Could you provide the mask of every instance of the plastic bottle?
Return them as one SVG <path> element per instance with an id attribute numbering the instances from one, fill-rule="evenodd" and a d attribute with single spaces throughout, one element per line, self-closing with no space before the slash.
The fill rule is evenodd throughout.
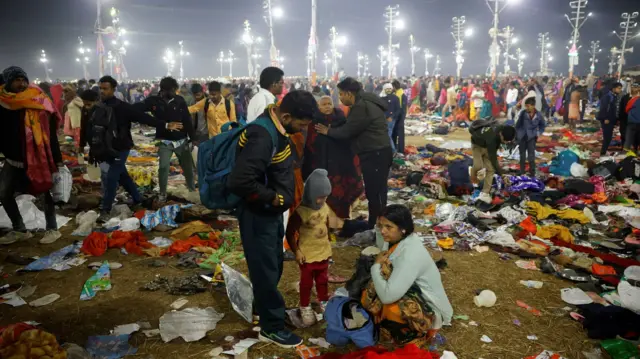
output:
<path id="1" fill-rule="evenodd" d="M 542 288 L 543 284 L 544 283 L 539 281 L 525 280 L 521 280 L 520 283 L 525 286 L 529 288 L 533 288 L 538 289 Z"/>

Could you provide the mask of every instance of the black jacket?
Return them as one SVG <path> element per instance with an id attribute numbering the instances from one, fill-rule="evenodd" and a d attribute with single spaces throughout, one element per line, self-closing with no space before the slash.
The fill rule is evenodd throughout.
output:
<path id="1" fill-rule="evenodd" d="M 355 104 L 352 106 L 348 115 L 346 124 L 338 128 L 330 128 L 327 136 L 340 140 L 351 140 L 354 153 L 358 154 L 391 147 L 391 143 L 388 133 L 388 125 L 385 116 L 385 112 L 387 108 L 386 102 L 376 94 L 365 92 L 361 90 L 356 96 Z"/>
<path id="2" fill-rule="evenodd" d="M 0 151 L 4 154 L 5 158 L 18 162 L 25 163 L 25 150 L 26 146 L 25 139 L 25 110 L 10 110 L 0 106 L 0 121 L 2 124 L 2 129 L 0 132 Z M 55 163 L 62 163 L 62 158 L 57 133 L 57 121 L 56 116 L 52 115 L 49 118 L 50 121 L 49 126 L 50 131 L 49 136 L 52 156 Z"/>
<path id="3" fill-rule="evenodd" d="M 113 97 L 102 102 L 105 104 L 112 107 L 113 109 L 116 120 L 118 132 L 118 136 L 114 142 L 114 149 L 121 151 L 127 151 L 133 148 L 133 140 L 131 134 L 131 126 L 132 122 L 136 122 L 161 129 L 166 129 L 166 123 L 136 109 L 132 105 Z"/>
<path id="4" fill-rule="evenodd" d="M 482 147 L 487 149 L 489 159 L 494 168 L 495 172 L 500 175 L 503 173 L 498 162 L 497 152 L 501 144 L 501 140 L 499 134 L 503 127 L 502 125 L 497 125 L 497 120 L 477 120 L 472 122 L 472 124 L 469 129 L 471 136 L 471 143 L 476 146 Z"/>
<path id="5" fill-rule="evenodd" d="M 265 215 L 279 215 L 289 209 L 293 202 L 295 189 L 292 149 L 289 137 L 278 132 L 278 142 L 274 152 L 274 145 L 270 133 L 264 128 L 257 125 L 249 126 L 245 129 L 240 138 L 236 154 L 236 163 L 228 179 L 227 185 L 230 191 L 242 198 L 246 207 L 254 213 Z M 279 205 L 273 207 L 272 203 L 277 195 L 279 199 Z M 266 111 L 262 116 L 270 116 Z"/>
<path id="6" fill-rule="evenodd" d="M 133 105 L 139 112 L 149 112 L 157 119 L 165 123 L 176 122 L 180 122 L 184 125 L 181 131 L 171 131 L 165 128 L 157 128 L 156 135 L 156 139 L 163 140 L 177 141 L 187 138 L 194 140 L 196 136 L 191 115 L 190 115 L 185 101 L 183 97 L 176 95 L 168 101 L 166 101 L 158 95 L 149 97 L 142 102 Z"/>

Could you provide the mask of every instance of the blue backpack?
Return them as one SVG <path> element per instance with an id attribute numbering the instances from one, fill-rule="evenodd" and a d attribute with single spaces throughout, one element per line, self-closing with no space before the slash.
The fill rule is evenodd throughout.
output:
<path id="1" fill-rule="evenodd" d="M 236 154 L 240 137 L 243 131 L 250 126 L 260 126 L 266 129 L 269 133 L 272 139 L 273 145 L 273 151 L 272 155 L 275 154 L 278 141 L 277 131 L 271 120 L 268 116 L 262 116 L 251 123 L 245 126 L 230 129 L 202 143 L 198 151 L 197 171 L 198 175 L 200 199 L 203 205 L 210 209 L 224 209 L 228 210 L 237 207 L 241 198 L 230 192 L 227 187 L 227 183 L 228 177 L 232 171 L 236 161 Z"/>

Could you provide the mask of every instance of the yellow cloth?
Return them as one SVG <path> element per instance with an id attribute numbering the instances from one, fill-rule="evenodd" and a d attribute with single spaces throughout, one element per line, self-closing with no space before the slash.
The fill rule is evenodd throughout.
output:
<path id="1" fill-rule="evenodd" d="M 321 209 L 315 210 L 307 207 L 301 206 L 296 209 L 297 214 L 301 217 L 302 223 L 299 229 L 299 239 L 298 246 L 304 255 L 307 263 L 321 262 L 331 257 L 332 253 L 327 224 L 330 210 L 326 203 Z"/>
<path id="2" fill-rule="evenodd" d="M 437 241 L 437 245 L 443 249 L 452 249 L 454 245 L 454 242 L 452 238 L 444 238 L 446 239 L 439 240 Z"/>
<path id="3" fill-rule="evenodd" d="M 570 209 L 558 210 L 554 209 L 547 205 L 543 206 L 537 202 L 531 201 L 526 203 L 527 209 L 528 214 L 535 216 L 538 220 L 542 220 L 554 215 L 560 218 L 574 220 L 582 224 L 585 224 L 590 222 L 589 218 L 582 212 L 580 211 L 569 208 Z"/>
<path id="4" fill-rule="evenodd" d="M 563 226 L 559 225 L 548 225 L 550 226 L 545 226 L 538 228 L 536 235 L 541 238 L 546 239 L 557 238 L 565 242 L 569 243 L 573 243 L 574 239 L 573 235 L 570 233 L 569 229 Z"/>
<path id="5" fill-rule="evenodd" d="M 399 100 L 400 105 L 402 108 L 403 104 L 402 102 L 403 100 L 404 90 L 402 89 L 397 89 L 395 93 Z"/>
<path id="6" fill-rule="evenodd" d="M 205 114 L 207 121 L 209 136 L 213 137 L 219 134 L 223 125 L 229 122 L 237 122 L 235 106 L 233 101 L 230 102 L 230 106 L 229 115 L 227 112 L 224 98 L 222 98 L 218 105 L 216 105 L 210 102 L 207 114 Z M 190 114 L 194 114 L 204 110 L 206 101 L 211 101 L 206 97 L 188 108 Z"/>
<path id="7" fill-rule="evenodd" d="M 170 238 L 176 240 L 182 240 L 187 239 L 194 234 L 199 233 L 204 233 L 213 232 L 213 229 L 207 224 L 201 221 L 194 221 L 184 225 L 177 229 L 172 232 Z"/>

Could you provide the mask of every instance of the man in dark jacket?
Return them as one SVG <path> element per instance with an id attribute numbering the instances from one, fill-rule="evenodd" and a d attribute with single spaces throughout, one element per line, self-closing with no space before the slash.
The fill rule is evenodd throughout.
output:
<path id="1" fill-rule="evenodd" d="M 399 153 L 404 154 L 405 146 L 405 136 L 404 125 L 408 109 L 408 97 L 404 94 L 404 90 L 401 84 L 398 80 L 394 80 L 392 83 L 395 93 L 399 100 L 400 104 L 400 112 L 397 120 L 394 126 L 393 131 L 391 136 L 394 147 Z"/>
<path id="2" fill-rule="evenodd" d="M 127 171 L 126 164 L 129 153 L 134 144 L 131 134 L 131 123 L 136 122 L 154 127 L 159 131 L 167 130 L 174 131 L 182 130 L 183 126 L 182 122 L 174 122 L 168 123 L 152 117 L 138 110 L 131 105 L 114 97 L 117 81 L 110 76 L 103 76 L 99 82 L 102 105 L 111 107 L 115 118 L 118 134 L 113 144 L 114 149 L 118 152 L 118 157 L 106 160 L 100 164 L 104 191 L 102 202 L 100 221 L 104 222 L 110 219 L 110 214 L 118 186 L 122 185 L 132 197 L 134 204 L 141 204 L 142 198 L 136 185 Z"/>
<path id="3" fill-rule="evenodd" d="M 307 128 L 317 110 L 317 104 L 311 93 L 304 91 L 293 91 L 286 95 L 279 106 L 270 105 L 256 121 L 266 121 L 277 134 L 277 143 L 273 143 L 272 137 L 267 129 L 260 125 L 250 125 L 242 132 L 238 145 L 236 163 L 228 179 L 228 189 L 242 199 L 237 212 L 242 242 L 253 288 L 256 309 L 260 317 L 261 331 L 258 337 L 263 341 L 270 342 L 284 348 L 292 348 L 302 343 L 301 338 L 285 329 L 285 303 L 277 287 L 283 271 L 283 239 L 285 234 L 282 214 L 288 210 L 294 200 L 295 187 L 292 148 L 288 135 L 298 133 Z"/>
<path id="4" fill-rule="evenodd" d="M 597 118 L 601 123 L 603 135 L 603 140 L 600 155 L 603 156 L 607 153 L 608 148 L 611 142 L 615 126 L 619 118 L 620 110 L 620 93 L 622 89 L 622 84 L 618 82 L 612 85 L 611 90 L 600 99 L 600 109 Z"/>
<path id="5" fill-rule="evenodd" d="M 472 182 L 478 183 L 478 172 L 484 172 L 484 183 L 483 188 L 478 200 L 488 204 L 493 201 L 490 195 L 494 174 L 502 175 L 502 171 L 497 159 L 497 151 L 502 143 L 511 143 L 516 135 L 515 127 L 509 126 L 496 125 L 496 120 L 477 120 L 472 123 L 469 129 L 471 136 L 473 163 L 473 167 L 471 173 Z"/>
<path id="6" fill-rule="evenodd" d="M 167 189 L 171 157 L 175 154 L 182 168 L 188 190 L 194 192 L 195 188 L 193 159 L 191 153 L 191 142 L 196 139 L 195 130 L 185 100 L 180 96 L 176 95 L 179 86 L 176 80 L 171 77 L 166 77 L 161 80 L 159 85 L 160 89 L 159 95 L 148 97 L 144 102 L 133 105 L 140 111 L 150 113 L 157 119 L 166 123 L 176 122 L 181 123 L 183 127 L 178 131 L 173 131 L 163 128 L 158 128 L 156 132 L 156 138 L 158 142 L 159 170 L 158 174 L 160 191 L 159 202 L 164 203 L 167 199 Z"/>
<path id="7" fill-rule="evenodd" d="M 46 231 L 40 243 L 51 244 L 61 237 L 56 221 L 55 205 L 50 192 L 53 181 L 53 175 L 63 164 L 57 136 L 58 121 L 60 117 L 51 101 L 40 88 L 30 87 L 26 72 L 19 67 L 13 66 L 4 70 L 2 74 L 5 84 L 0 87 L 0 117 L 3 125 L 0 134 L 0 150 L 6 159 L 0 174 L 0 201 L 12 223 L 13 230 L 0 239 L 0 244 L 9 244 L 32 237 L 25 225 L 14 196 L 16 192 L 29 193 L 36 195 L 43 195 L 46 224 Z M 40 138 L 36 135 L 36 125 L 38 127 Z M 32 98 L 22 98 L 25 94 Z"/>
<path id="8" fill-rule="evenodd" d="M 392 137 L 395 126 L 401 115 L 401 109 L 400 102 L 398 98 L 394 93 L 394 89 L 392 84 L 388 83 L 383 86 L 383 90 L 387 96 L 382 97 L 387 103 L 387 109 L 385 113 L 385 117 L 388 122 L 388 129 L 389 137 L 393 152 L 396 152 L 396 147 L 393 141 Z"/>
<path id="9" fill-rule="evenodd" d="M 393 155 L 389 139 L 387 123 L 385 116 L 387 105 L 384 100 L 375 94 L 364 92 L 360 83 L 353 78 L 348 77 L 338 84 L 341 103 L 351 107 L 346 124 L 336 128 L 329 128 L 321 124 L 316 125 L 317 132 L 339 140 L 351 140 L 353 152 L 359 156 L 365 187 L 365 193 L 369 203 L 369 225 L 372 229 L 387 203 L 387 182 Z"/>

